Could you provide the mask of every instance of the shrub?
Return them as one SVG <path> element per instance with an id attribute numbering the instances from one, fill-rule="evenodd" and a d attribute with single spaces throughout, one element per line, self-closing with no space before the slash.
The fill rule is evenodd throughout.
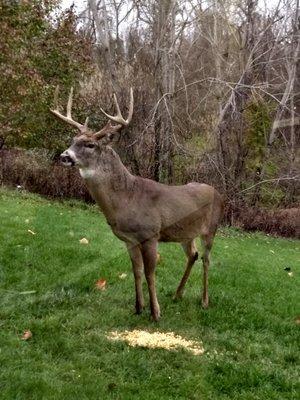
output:
<path id="1" fill-rule="evenodd" d="M 9 150 L 0 150 L 0 183 L 3 184 L 13 186 L 19 185 L 23 188 L 29 191 L 52 197 L 61 198 L 75 198 L 91 202 L 91 198 L 85 187 L 83 182 L 77 170 L 63 167 L 59 162 L 51 159 L 51 154 L 45 150 L 28 151 L 15 149 Z"/>

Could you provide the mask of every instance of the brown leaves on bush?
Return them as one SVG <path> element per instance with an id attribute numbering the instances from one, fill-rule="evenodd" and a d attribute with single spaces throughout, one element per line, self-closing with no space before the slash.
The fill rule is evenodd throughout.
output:
<path id="1" fill-rule="evenodd" d="M 295 208 L 271 210 L 247 207 L 244 203 L 233 207 L 229 205 L 226 210 L 226 219 L 229 220 L 229 216 L 234 216 L 234 220 L 233 225 L 237 225 L 243 229 L 250 231 L 261 231 L 275 235 L 289 237 L 300 238 L 300 208 L 293 207 Z"/>
<path id="2" fill-rule="evenodd" d="M 18 149 L 2 149 L 0 153 L 0 163 L 1 169 L 0 178 L 0 183 L 11 186 L 21 185 L 26 190 L 43 195 L 59 198 L 75 198 L 91 202 L 91 198 L 81 178 L 77 169 L 69 169 L 64 167 L 58 162 L 54 162 L 49 159 L 42 163 L 38 157 L 34 152 Z"/>

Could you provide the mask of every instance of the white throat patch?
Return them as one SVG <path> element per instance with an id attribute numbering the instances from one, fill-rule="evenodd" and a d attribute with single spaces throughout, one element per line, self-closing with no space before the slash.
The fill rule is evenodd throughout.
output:
<path id="1" fill-rule="evenodd" d="M 91 178 L 95 176 L 96 172 L 96 170 L 91 168 L 80 168 L 79 171 L 82 178 L 85 179 Z"/>

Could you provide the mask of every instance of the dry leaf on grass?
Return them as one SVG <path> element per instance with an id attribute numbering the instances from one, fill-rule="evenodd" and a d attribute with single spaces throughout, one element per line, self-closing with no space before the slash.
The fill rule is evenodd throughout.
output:
<path id="1" fill-rule="evenodd" d="M 21 340 L 27 341 L 28 340 L 31 338 L 32 338 L 32 332 L 30 330 L 26 330 L 25 332 L 24 330 L 23 336 L 22 334 Z"/>
<path id="2" fill-rule="evenodd" d="M 29 229 L 28 228 L 28 233 L 33 234 L 31 235 L 35 235 L 37 234 L 33 231 Z"/>
<path id="3" fill-rule="evenodd" d="M 88 239 L 84 238 L 83 238 L 78 241 L 82 244 L 89 244 L 89 243 Z"/>
<path id="4" fill-rule="evenodd" d="M 24 291 L 18 293 L 21 295 L 35 294 L 36 292 L 36 290 L 27 290 L 29 291 Z"/>
<path id="5" fill-rule="evenodd" d="M 293 272 L 288 272 L 288 274 L 291 278 L 293 276 Z"/>
<path id="6" fill-rule="evenodd" d="M 180 347 L 185 349 L 191 352 L 195 355 L 199 355 L 203 354 L 204 350 L 201 344 L 195 341 L 185 339 L 178 335 L 176 335 L 172 332 L 151 332 L 140 330 L 129 331 L 119 332 L 115 331 L 111 332 L 106 337 L 111 340 L 121 340 L 127 342 L 131 346 L 136 347 L 136 346 L 152 348 L 162 348 L 168 350 L 173 350 Z"/>
<path id="7" fill-rule="evenodd" d="M 295 323 L 298 325 L 300 325 L 300 316 L 297 316 L 295 319 Z"/>
<path id="8" fill-rule="evenodd" d="M 96 289 L 104 291 L 105 289 L 106 291 L 106 280 L 104 279 L 98 279 L 100 280 L 96 281 L 95 286 Z"/>
<path id="9" fill-rule="evenodd" d="M 121 279 L 125 279 L 127 276 L 127 274 L 125 273 L 123 273 L 119 275 L 120 280 Z"/>

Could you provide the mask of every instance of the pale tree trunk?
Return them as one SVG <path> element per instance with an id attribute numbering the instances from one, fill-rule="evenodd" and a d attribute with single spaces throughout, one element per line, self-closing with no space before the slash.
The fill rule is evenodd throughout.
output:
<path id="1" fill-rule="evenodd" d="M 174 177 L 172 156 L 173 148 L 173 137 L 174 133 L 172 120 L 174 111 L 173 106 L 173 98 L 175 87 L 175 23 L 176 1 L 172 0 L 162 0 L 156 2 L 155 9 L 155 23 L 154 30 L 155 52 L 155 81 L 156 99 L 159 103 L 157 110 L 155 121 L 155 143 L 154 166 L 154 177 L 157 181 L 172 182 Z"/>
<path id="2" fill-rule="evenodd" d="M 260 39 L 257 35 L 255 28 L 255 13 L 257 5 L 257 0 L 246 0 L 245 18 L 246 16 L 243 49 L 244 67 L 239 80 L 233 89 L 229 98 L 223 107 L 220 111 L 216 132 L 219 146 L 219 162 L 222 168 L 224 190 L 229 197 L 235 198 L 240 186 L 244 164 L 243 135 L 243 119 L 242 114 L 246 103 L 251 93 L 248 87 L 252 82 L 252 73 L 255 66 L 254 57 L 254 50 L 256 45 Z"/>
<path id="3" fill-rule="evenodd" d="M 288 54 L 287 60 L 288 60 L 286 68 L 287 68 L 288 77 L 284 92 L 279 105 L 277 109 L 276 114 L 272 128 L 269 137 L 268 141 L 268 145 L 271 146 L 276 138 L 276 131 L 278 126 L 278 122 L 281 118 L 283 114 L 287 109 L 287 105 L 294 96 L 294 89 L 296 78 L 297 66 L 299 62 L 300 46 L 300 39 L 299 4 L 299 0 L 297 0 L 297 3 L 294 20 L 294 28 L 291 40 L 292 44 L 290 52 L 292 54 Z"/>
<path id="4" fill-rule="evenodd" d="M 97 0 L 88 0 L 88 5 L 91 11 L 92 16 L 94 21 L 96 33 L 96 41 L 100 44 L 101 48 L 101 54 L 104 58 L 104 67 L 114 91 L 115 91 L 119 88 L 116 71 L 115 62 L 112 52 L 111 47 L 111 36 L 109 27 L 109 23 L 107 9 L 105 0 L 101 0 L 99 8 L 96 1 Z"/>
<path id="5" fill-rule="evenodd" d="M 293 22 L 293 31 L 291 39 L 291 46 L 286 58 L 287 62 L 286 67 L 288 76 L 284 91 L 277 109 L 270 133 L 268 139 L 265 160 L 268 160 L 271 152 L 272 146 L 277 137 L 278 132 L 280 128 L 285 128 L 290 127 L 289 154 L 289 159 L 290 163 L 289 170 L 290 175 L 292 176 L 296 169 L 296 132 L 299 132 L 299 117 L 296 123 L 295 111 L 299 111 L 299 105 L 297 101 L 299 98 L 299 71 L 300 67 L 299 63 L 300 47 L 300 29 L 299 0 L 297 0 Z M 293 202 L 295 194 L 295 186 L 292 185 L 289 195 L 290 197 L 289 201 Z M 261 173 L 260 179 L 263 180 L 265 178 L 266 168 L 266 163 L 264 163 Z"/>

